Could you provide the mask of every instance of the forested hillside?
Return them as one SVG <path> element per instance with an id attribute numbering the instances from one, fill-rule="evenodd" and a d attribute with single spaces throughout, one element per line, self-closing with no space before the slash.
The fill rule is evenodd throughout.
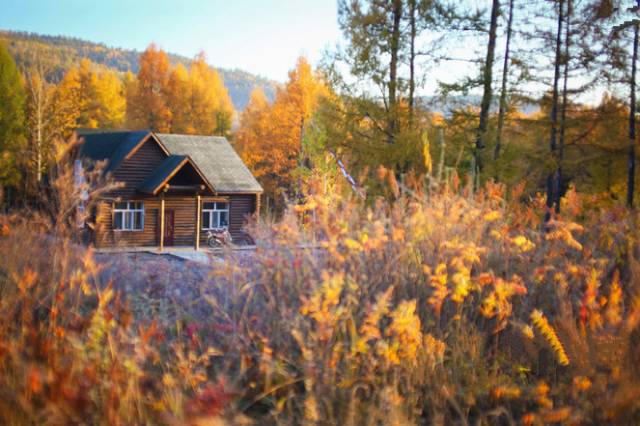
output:
<path id="1" fill-rule="evenodd" d="M 79 63 L 81 59 L 86 58 L 97 64 L 103 65 L 123 73 L 129 71 L 137 73 L 140 66 L 139 57 L 141 52 L 119 48 L 109 47 L 101 43 L 96 43 L 80 39 L 58 36 L 53 36 L 22 32 L 0 31 L 0 40 L 6 43 L 18 66 L 23 67 L 30 67 L 35 57 L 46 58 L 50 61 L 49 67 L 51 80 L 56 83 L 60 81 L 68 70 Z M 268 99 L 273 100 L 277 86 L 276 82 L 239 69 L 231 69 L 217 68 L 228 90 L 234 106 L 237 111 L 245 108 L 249 100 L 250 93 L 254 88 L 259 87 L 263 90 Z M 169 54 L 169 59 L 172 65 L 182 64 L 187 67 L 192 59 L 179 55 Z"/>

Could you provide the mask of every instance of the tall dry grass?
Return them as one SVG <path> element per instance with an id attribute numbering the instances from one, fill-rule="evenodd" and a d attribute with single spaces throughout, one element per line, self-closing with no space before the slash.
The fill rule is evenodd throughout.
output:
<path id="1" fill-rule="evenodd" d="M 587 206 L 598 202 L 570 191 L 563 207 L 565 214 L 546 224 L 541 223 L 544 206 L 542 198 L 525 199 L 518 189 L 508 195 L 500 185 L 491 185 L 476 195 L 446 189 L 427 198 L 414 193 L 389 205 L 381 201 L 370 209 L 345 201 L 310 197 L 305 205 L 290 210 L 281 223 L 256 228 L 260 244 L 249 266 L 230 265 L 218 273 L 214 285 L 224 286 L 227 298 L 211 301 L 214 310 L 213 321 L 223 324 L 229 333 L 211 333 L 207 336 L 224 354 L 220 367 L 241 392 L 239 407 L 244 413 L 279 424 L 461 424 L 632 423 L 639 421 L 638 326 L 640 303 L 638 278 L 636 214 L 616 207 L 600 211 Z"/>
<path id="2" fill-rule="evenodd" d="M 208 313 L 189 326 L 170 327 L 165 318 L 136 317 L 127 294 L 116 294 L 108 282 L 102 282 L 93 254 L 73 241 L 68 220 L 47 221 L 36 216 L 4 218 L 0 243 L 0 422 L 10 424 L 208 424 L 238 423 L 330 425 L 429 424 L 637 424 L 640 420 L 639 322 L 640 310 L 637 214 L 620 207 L 596 210 L 597 201 L 570 191 L 560 216 L 543 225 L 544 200 L 492 184 L 475 194 L 453 187 L 422 194 L 399 195 L 392 205 L 381 200 L 369 207 L 353 200 L 309 196 L 305 205 L 293 206 L 279 223 L 256 223 L 252 230 L 259 244 L 249 260 L 237 261 L 231 256 L 213 268 L 209 278 L 200 283 L 200 301 L 208 303 Z"/>

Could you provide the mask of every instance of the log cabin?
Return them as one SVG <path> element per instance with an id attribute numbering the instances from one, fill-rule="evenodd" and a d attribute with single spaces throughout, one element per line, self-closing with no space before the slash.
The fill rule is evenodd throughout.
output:
<path id="1" fill-rule="evenodd" d="M 243 230 L 246 219 L 259 210 L 262 188 L 225 137 L 166 134 L 144 131 L 78 131 L 80 143 L 76 163 L 88 168 L 97 162 L 104 162 L 104 172 L 121 185 L 100 199 L 91 215 L 95 225 L 91 238 L 94 245 L 99 248 L 116 246 L 145 247 L 192 246 L 197 250 L 206 240 L 206 231 L 216 228 L 227 228 L 235 242 L 242 241 L 246 235 Z"/>

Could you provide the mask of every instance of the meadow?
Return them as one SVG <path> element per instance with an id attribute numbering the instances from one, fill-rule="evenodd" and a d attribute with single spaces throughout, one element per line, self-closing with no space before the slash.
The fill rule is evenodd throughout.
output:
<path id="1" fill-rule="evenodd" d="M 637 213 L 622 206 L 600 209 L 602 200 L 570 190 L 563 202 L 561 214 L 544 223 L 544 197 L 524 194 L 520 186 L 507 193 L 502 185 L 490 183 L 478 192 L 455 182 L 429 191 L 403 191 L 392 204 L 381 199 L 369 205 L 355 199 L 309 196 L 304 204 L 291 206 L 279 222 L 262 220 L 250 225 L 259 244 L 249 260 L 228 254 L 208 270 L 186 269 L 185 276 L 166 273 L 167 264 L 149 259 L 147 268 L 120 269 L 118 277 L 105 272 L 104 258 L 74 241 L 72 227 L 63 220 L 52 221 L 36 213 L 2 217 L 0 246 L 0 424 L 192 424 L 196 425 L 295 424 L 315 425 L 530 424 L 636 424 L 640 419 L 640 333 L 640 276 Z M 189 281 L 187 293 L 174 293 Z"/>

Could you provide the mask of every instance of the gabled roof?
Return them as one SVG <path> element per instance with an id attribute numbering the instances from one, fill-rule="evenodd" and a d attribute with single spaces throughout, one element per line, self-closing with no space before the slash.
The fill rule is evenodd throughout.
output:
<path id="1" fill-rule="evenodd" d="M 182 155 L 169 155 L 147 178 L 147 179 L 139 184 L 136 189 L 143 192 L 155 195 L 162 187 L 166 183 L 187 164 L 191 165 L 195 171 L 200 177 L 206 186 L 213 192 L 214 190 L 211 185 L 189 158 L 189 157 Z"/>
<path id="2" fill-rule="evenodd" d="M 94 161 L 109 160 L 106 171 L 112 171 L 116 169 L 131 151 L 149 135 L 149 131 L 113 131 L 101 132 L 90 130 L 78 131 L 78 136 L 81 137 L 84 141 L 80 149 L 80 156 L 84 158 L 88 158 Z"/>
<path id="3" fill-rule="evenodd" d="M 229 143 L 225 137 L 165 134 L 154 134 L 166 148 L 174 155 L 186 155 L 191 158 L 213 186 L 216 192 L 239 193 L 255 193 L 264 191 L 260 185 Z"/>
<path id="4" fill-rule="evenodd" d="M 160 171 L 160 166 L 170 169 L 178 157 L 188 157 L 194 167 L 207 183 L 218 193 L 262 193 L 263 189 L 245 165 L 229 143 L 224 137 L 165 134 L 158 134 L 145 131 L 91 131 L 78 131 L 78 136 L 84 140 L 79 151 L 80 156 L 95 161 L 108 160 L 106 171 L 111 172 L 118 168 L 122 162 L 149 138 L 154 138 L 169 157 L 139 186 L 147 189 L 155 183 L 155 179 L 160 179 L 166 171 Z"/>

